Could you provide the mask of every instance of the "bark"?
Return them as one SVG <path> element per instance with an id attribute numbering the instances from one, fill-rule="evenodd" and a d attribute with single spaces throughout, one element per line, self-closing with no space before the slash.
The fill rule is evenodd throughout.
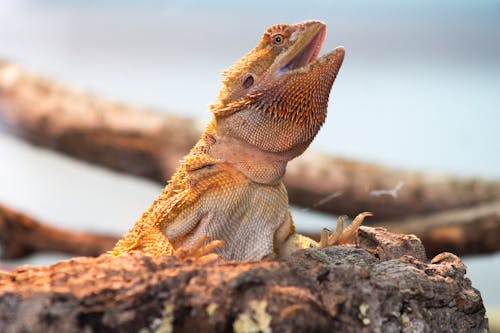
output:
<path id="1" fill-rule="evenodd" d="M 487 332 L 488 324 L 480 294 L 465 276 L 465 267 L 455 255 L 444 253 L 425 264 L 424 250 L 418 239 L 412 236 L 390 234 L 382 229 L 363 228 L 360 235 L 362 248 L 343 246 L 299 251 L 286 261 L 238 262 L 221 263 L 188 261 L 181 262 L 168 256 L 149 257 L 138 253 L 114 257 L 104 255 L 97 258 L 78 258 L 48 267 L 26 267 L 0 274 L 0 326 L 3 332 L 202 332 L 474 332 Z"/>
<path id="2" fill-rule="evenodd" d="M 34 75 L 22 68 L 4 61 L 0 66 L 0 123 L 12 133 L 35 144 L 44 146 L 90 162 L 164 183 L 176 169 L 180 158 L 187 153 L 199 136 L 200 128 L 193 121 L 107 100 Z M 285 179 L 291 203 L 329 213 L 355 215 L 361 211 L 373 211 L 375 220 L 398 219 L 413 215 L 471 206 L 500 199 L 500 182 L 461 178 L 443 175 L 397 170 L 374 164 L 353 161 L 316 153 L 308 153 L 289 164 Z"/>
<path id="3" fill-rule="evenodd" d="M 53 227 L 26 215 L 17 212 L 0 204 L 0 247 L 2 250 L 0 254 L 3 259 L 13 259 L 28 255 L 34 252 L 45 251 L 51 251 L 68 253 L 86 256 L 97 256 L 112 248 L 118 238 L 115 237 L 95 234 L 87 232 L 68 231 Z"/>

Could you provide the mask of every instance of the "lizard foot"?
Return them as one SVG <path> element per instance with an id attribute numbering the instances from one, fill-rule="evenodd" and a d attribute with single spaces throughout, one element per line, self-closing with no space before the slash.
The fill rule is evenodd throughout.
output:
<path id="1" fill-rule="evenodd" d="M 358 230 L 363 221 L 365 217 L 374 215 L 370 212 L 364 212 L 357 215 L 356 217 L 348 227 L 344 229 L 344 222 L 348 217 L 345 215 L 340 216 L 337 221 L 337 225 L 335 231 L 332 233 L 326 228 L 322 230 L 318 247 L 321 248 L 328 246 L 337 245 L 347 244 L 352 243 L 353 239 L 355 244 L 358 245 Z"/>
<path id="2" fill-rule="evenodd" d="M 191 245 L 189 247 L 176 249 L 173 254 L 182 260 L 189 258 L 205 261 L 218 261 L 222 259 L 215 252 L 214 254 L 215 249 L 219 248 L 224 246 L 224 242 L 219 240 L 210 241 L 209 243 L 205 244 L 206 240 L 207 240 L 209 235 L 205 234 L 200 237 Z"/>

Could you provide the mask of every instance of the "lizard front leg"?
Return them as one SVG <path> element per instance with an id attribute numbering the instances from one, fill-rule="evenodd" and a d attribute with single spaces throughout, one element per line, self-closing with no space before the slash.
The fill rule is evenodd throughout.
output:
<path id="1" fill-rule="evenodd" d="M 154 255 L 166 254 L 175 255 L 182 259 L 189 257 L 199 258 L 207 255 L 223 245 L 221 241 L 210 241 L 206 235 L 201 235 L 193 240 L 189 246 L 179 246 L 175 241 L 191 232 L 207 215 L 203 208 L 198 207 L 200 198 L 216 183 L 212 176 L 211 168 L 220 161 L 203 154 L 187 156 L 184 160 L 181 167 L 173 177 L 169 184 L 151 206 L 146 210 L 124 238 L 119 241 L 110 253 L 116 255 L 134 251 L 140 251 Z M 170 234 L 166 233 L 169 228 Z"/>
<path id="2" fill-rule="evenodd" d="M 200 237 L 190 246 L 185 248 L 183 247 L 174 250 L 174 255 L 181 259 L 190 258 L 202 260 L 219 260 L 222 258 L 214 252 L 219 248 L 224 247 L 224 242 L 219 240 L 209 241 L 209 237 L 206 233 Z"/>

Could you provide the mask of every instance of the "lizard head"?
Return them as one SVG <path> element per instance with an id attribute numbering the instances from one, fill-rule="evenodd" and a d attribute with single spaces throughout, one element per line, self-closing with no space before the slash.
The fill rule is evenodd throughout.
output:
<path id="1" fill-rule="evenodd" d="M 317 58 L 326 35 L 326 25 L 319 21 L 307 21 L 295 24 L 276 24 L 266 30 L 255 48 L 222 73 L 224 77 L 223 86 L 215 103 L 210 106 L 222 132 L 267 152 L 288 152 L 287 156 L 288 160 L 302 153 L 312 140 L 325 120 L 330 90 L 342 63 L 344 55 L 344 47 L 339 47 L 319 58 Z"/>
<path id="2" fill-rule="evenodd" d="M 257 46 L 224 72 L 223 86 L 215 103 L 210 106 L 215 118 L 207 132 L 215 131 L 212 142 L 211 154 L 232 164 L 249 178 L 258 183 L 275 184 L 283 177 L 288 161 L 299 155 L 307 148 L 318 132 L 326 117 L 329 96 L 332 85 L 343 61 L 344 50 L 341 46 L 318 58 L 320 50 L 326 35 L 326 25 L 318 21 L 307 21 L 296 24 L 281 24 L 272 26 L 265 31 Z"/>

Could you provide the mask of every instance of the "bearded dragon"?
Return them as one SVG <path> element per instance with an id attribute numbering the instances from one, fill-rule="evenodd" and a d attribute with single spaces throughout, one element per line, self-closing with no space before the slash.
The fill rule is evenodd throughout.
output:
<path id="1" fill-rule="evenodd" d="M 198 142 L 181 162 L 180 166 L 159 196 L 111 252 L 116 255 L 132 251 L 142 251 L 152 255 L 162 254 L 199 256 L 213 251 L 223 259 L 253 261 L 272 256 L 284 257 L 301 248 L 347 243 L 351 240 L 367 213 L 359 214 L 350 227 L 342 231 L 343 219 L 339 219 L 337 231 L 332 234 L 324 230 L 319 243 L 296 232 L 289 208 L 287 192 L 282 180 L 288 162 L 303 153 L 316 135 L 325 120 L 330 91 L 342 63 L 345 51 L 341 46 L 318 58 L 326 33 L 326 25 L 319 21 L 307 21 L 295 24 L 276 24 L 266 30 L 255 48 L 222 73 L 224 80 L 218 98 L 210 107 L 213 116 Z"/>

